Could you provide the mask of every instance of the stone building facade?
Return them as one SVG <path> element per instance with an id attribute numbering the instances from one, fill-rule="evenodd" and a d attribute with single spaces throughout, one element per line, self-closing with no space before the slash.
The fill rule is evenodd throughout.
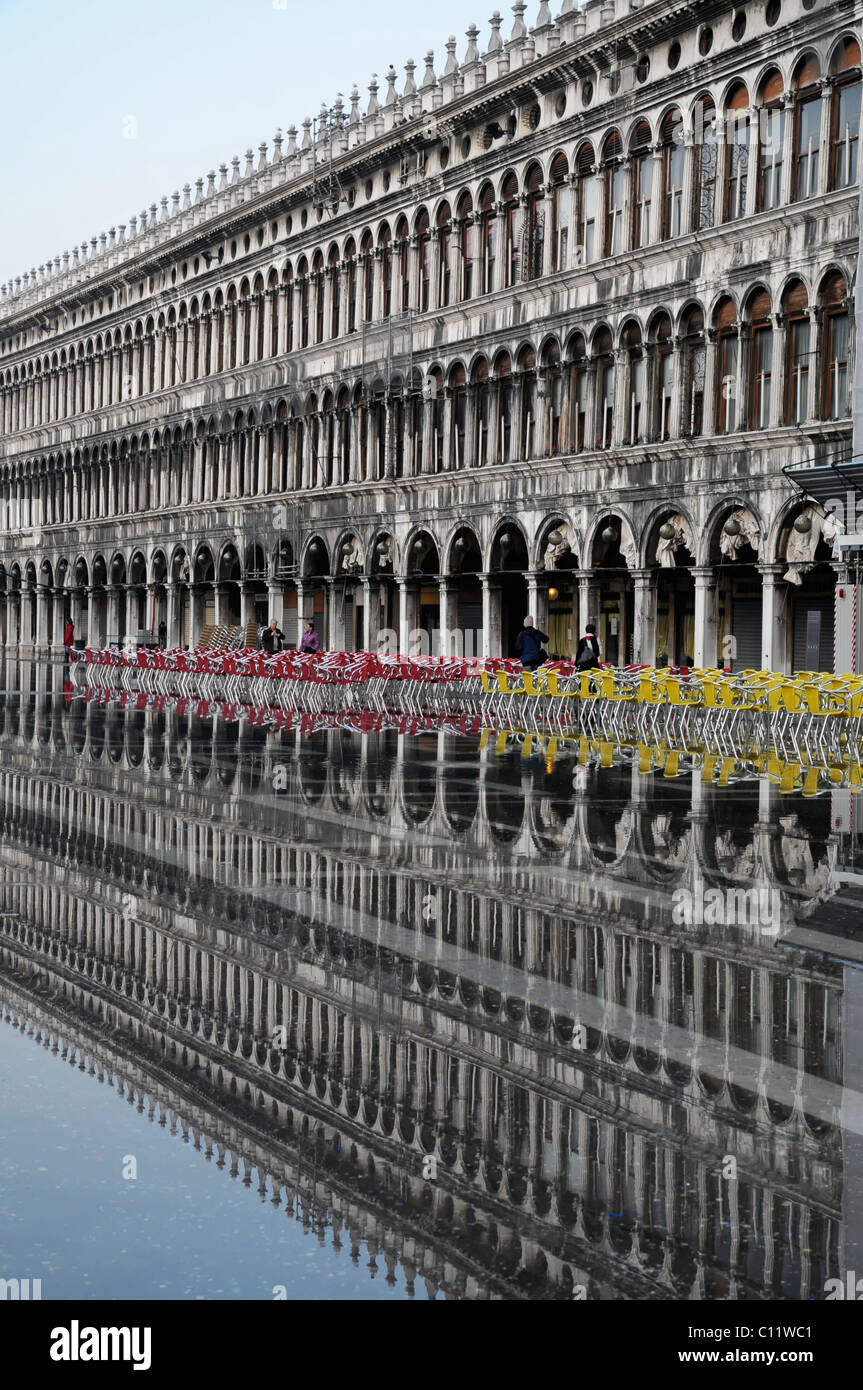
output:
<path id="1" fill-rule="evenodd" d="M 733 6 L 665 0 L 565 3 L 556 21 L 543 0 L 531 28 L 520 0 L 509 37 L 496 13 L 484 41 L 472 25 L 460 58 L 452 38 L 439 74 L 433 57 L 371 86 L 365 114 L 357 94 L 215 173 L 0 290 L 0 634 L 7 645 L 58 647 L 66 613 L 92 646 L 165 626 L 168 643 L 194 643 L 207 623 L 278 617 L 290 637 L 311 616 L 328 646 L 373 648 L 386 632 L 392 645 L 507 654 L 527 612 L 550 634 L 550 650 L 566 655 L 588 617 L 596 618 L 608 658 L 804 668 L 833 666 L 833 592 L 841 564 L 836 525 L 803 501 L 782 468 L 849 456 L 858 221 L 861 0 L 777 0 Z"/>

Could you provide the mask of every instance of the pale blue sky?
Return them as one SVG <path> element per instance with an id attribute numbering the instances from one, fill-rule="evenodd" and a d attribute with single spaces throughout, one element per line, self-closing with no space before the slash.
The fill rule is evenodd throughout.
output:
<path id="1" fill-rule="evenodd" d="M 391 62 L 404 80 L 404 60 L 415 59 L 421 80 L 426 50 L 434 47 L 436 72 L 443 70 L 445 38 L 455 33 L 461 62 L 466 48 L 465 32 L 471 22 L 480 25 L 483 48 L 489 35 L 488 17 L 497 5 L 505 15 L 503 31 L 507 38 L 513 21 L 509 5 L 468 0 L 439 0 L 423 5 L 397 0 L 274 0 L 39 0 L 0 0 L 0 171 L 4 193 L 0 225 L 0 284 L 122 222 L 190 182 L 230 159 L 265 139 L 310 115 L 358 82 L 364 111 L 372 72 L 382 77 Z M 122 126 L 127 115 L 136 118 L 137 138 L 125 140 Z M 539 0 L 532 0 L 525 19 L 535 24 Z"/>

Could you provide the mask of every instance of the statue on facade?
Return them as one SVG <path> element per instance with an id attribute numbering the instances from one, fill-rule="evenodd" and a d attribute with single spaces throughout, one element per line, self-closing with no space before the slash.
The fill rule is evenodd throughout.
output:
<path id="1" fill-rule="evenodd" d="M 831 546 L 831 556 L 835 560 L 840 558 L 840 538 L 844 531 L 843 523 L 835 513 L 824 514 L 810 504 L 795 521 L 791 529 L 786 547 L 785 559 L 788 567 L 783 576 L 784 580 L 797 586 L 801 586 L 804 574 L 813 568 L 819 543 L 822 539 Z"/>

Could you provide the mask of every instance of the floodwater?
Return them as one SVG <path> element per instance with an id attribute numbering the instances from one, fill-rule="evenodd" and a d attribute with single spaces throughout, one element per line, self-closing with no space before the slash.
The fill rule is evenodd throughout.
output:
<path id="1" fill-rule="evenodd" d="M 354 1299 L 821 1300 L 863 1262 L 863 960 L 858 800 L 841 781 L 754 777 L 744 765 L 708 772 L 692 757 L 520 737 L 279 730 L 247 711 L 89 699 L 65 686 L 63 667 L 6 663 L 0 673 L 0 1279 L 39 1280 L 44 1299 Z"/>

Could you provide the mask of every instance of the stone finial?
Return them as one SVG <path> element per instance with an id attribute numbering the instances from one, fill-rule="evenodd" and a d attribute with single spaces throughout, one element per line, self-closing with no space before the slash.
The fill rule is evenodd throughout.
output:
<path id="1" fill-rule="evenodd" d="M 195 204 L 202 202 L 204 198 L 204 181 L 203 177 L 198 177 L 195 181 L 196 194 L 195 195 Z"/>
<path id="2" fill-rule="evenodd" d="M 524 23 L 524 15 L 527 9 L 527 5 L 526 0 L 516 0 L 516 2 L 512 7 L 515 18 L 511 35 L 511 42 L 519 41 L 527 36 L 527 29 Z"/>
<path id="3" fill-rule="evenodd" d="M 282 159 L 282 142 L 283 138 L 281 129 L 277 129 L 273 138 L 273 149 L 272 164 L 276 165 L 280 163 Z"/>
<path id="4" fill-rule="evenodd" d="M 311 118 L 305 118 L 302 122 L 303 134 L 300 148 L 304 151 L 310 149 L 312 145 L 311 132 L 312 121 Z"/>
<path id="5" fill-rule="evenodd" d="M 126 229 L 126 224 L 118 224 L 118 234 L 117 239 L 118 245 L 124 244 L 126 239 L 125 235 Z"/>
<path id="6" fill-rule="evenodd" d="M 97 237 L 93 236 L 90 242 L 91 251 L 90 252 L 90 259 L 93 260 L 98 253 L 98 241 Z"/>
<path id="7" fill-rule="evenodd" d="M 191 208 L 191 186 L 188 182 L 183 185 L 183 198 L 182 207 L 183 211 L 187 210 Z"/>
<path id="8" fill-rule="evenodd" d="M 503 43 L 500 32 L 502 22 L 502 18 L 499 11 L 495 11 L 489 21 L 492 31 L 490 36 L 488 52 L 490 54 L 498 52 L 502 49 Z"/>
<path id="9" fill-rule="evenodd" d="M 260 172 L 264 171 L 268 166 L 268 160 L 267 156 L 268 150 L 268 146 L 266 140 L 259 143 L 258 149 L 259 153 L 258 170 Z"/>
<path id="10" fill-rule="evenodd" d="M 151 230 L 155 227 L 157 219 L 157 206 L 155 202 L 150 205 L 149 227 Z"/>
<path id="11" fill-rule="evenodd" d="M 245 178 L 250 178 L 254 173 L 254 151 L 249 147 L 245 153 L 245 166 L 243 176 Z"/>
<path id="12" fill-rule="evenodd" d="M 318 139 L 325 139 L 329 136 L 330 118 L 330 114 L 325 102 L 322 101 L 318 117 L 317 128 L 317 133 Z"/>
<path id="13" fill-rule="evenodd" d="M 64 274 L 68 270 L 69 266 L 70 256 L 68 250 L 65 250 L 62 257 L 63 267 Z M 123 228 L 121 225 L 120 231 L 123 232 Z M 122 241 L 122 234 L 121 239 Z"/>
<path id="14" fill-rule="evenodd" d="M 397 75 L 394 67 L 391 64 L 386 75 L 387 86 L 387 90 L 384 102 L 384 109 L 388 108 L 394 105 L 396 100 L 396 83 Z"/>
<path id="15" fill-rule="evenodd" d="M 338 93 L 334 103 L 334 125 L 336 130 L 342 131 L 345 123 L 344 112 L 344 103 L 342 95 Z"/>
<path id="16" fill-rule="evenodd" d="M 215 184 L 216 175 L 214 170 L 209 170 L 207 178 L 208 180 L 206 192 L 205 196 L 208 198 L 216 195 L 216 182 Z"/>
<path id="17" fill-rule="evenodd" d="M 537 22 L 535 28 L 540 29 L 549 26 L 553 23 L 550 7 L 548 0 L 541 0 Z"/>
<path id="18" fill-rule="evenodd" d="M 429 51 L 425 58 L 426 68 L 421 85 L 421 90 L 424 91 L 435 86 L 437 81 L 433 66 L 434 62 L 434 51 Z"/>
<path id="19" fill-rule="evenodd" d="M 292 159 L 298 154 L 297 141 L 297 129 L 294 125 L 288 126 L 288 145 L 285 153 L 287 159 Z"/>
<path id="20" fill-rule="evenodd" d="M 228 164 L 222 163 L 219 167 L 220 179 L 218 187 L 219 191 L 222 191 L 228 187 Z"/>
<path id="21" fill-rule="evenodd" d="M 446 42 L 445 46 L 447 54 L 444 70 L 444 76 L 451 76 L 457 73 L 459 69 L 456 53 L 457 39 L 451 35 Z"/>
<path id="22" fill-rule="evenodd" d="M 138 230 L 137 225 L 138 218 L 133 214 L 129 220 L 129 231 L 130 239 L 134 239 L 137 235 Z"/>
<path id="23" fill-rule="evenodd" d="M 380 108 L 377 97 L 378 89 L 378 85 L 375 74 L 373 77 L 368 89 L 370 94 L 369 104 L 367 110 L 367 118 L 374 118 L 379 114 Z"/>
<path id="24" fill-rule="evenodd" d="M 359 91 L 357 85 L 353 84 L 350 96 L 351 108 L 348 120 L 349 126 L 353 126 L 358 125 L 360 120 L 359 105 Z"/>
<path id="25" fill-rule="evenodd" d="M 168 220 L 169 213 L 168 208 L 168 196 L 164 194 L 160 200 L 160 208 L 159 221 L 164 222 Z"/>
<path id="26" fill-rule="evenodd" d="M 240 180 L 240 159 L 238 156 L 234 156 L 231 161 L 232 172 L 230 181 L 232 185 L 238 183 Z"/>
<path id="27" fill-rule="evenodd" d="M 56 255 L 54 259 L 54 275 L 59 276 L 61 269 L 61 259 L 60 255 Z M 114 232 L 114 229 L 112 229 L 112 237 Z"/>
<path id="28" fill-rule="evenodd" d="M 480 33 L 479 29 L 476 25 L 471 24 L 466 32 L 466 36 L 468 40 L 468 46 L 465 55 L 464 62 L 464 66 L 468 66 L 479 62 L 479 51 L 477 41 Z"/>
<path id="29" fill-rule="evenodd" d="M 414 76 L 416 64 L 413 60 L 408 60 L 405 64 L 406 77 L 404 90 L 403 94 L 406 99 L 417 95 L 417 89 Z"/>
<path id="30" fill-rule="evenodd" d="M 170 214 L 172 218 L 178 215 L 180 211 L 180 192 L 176 189 L 172 195 L 171 210 Z M 185 185 L 186 189 L 188 189 L 188 185 Z"/>

